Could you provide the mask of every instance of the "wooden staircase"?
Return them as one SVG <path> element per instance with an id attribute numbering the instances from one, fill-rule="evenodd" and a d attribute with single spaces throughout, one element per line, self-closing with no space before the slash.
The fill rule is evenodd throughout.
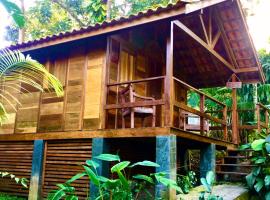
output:
<path id="1" fill-rule="evenodd" d="M 255 165 L 252 165 L 249 159 L 250 153 L 250 151 L 234 150 L 227 150 L 226 155 L 222 158 L 217 160 L 216 167 L 216 172 L 218 180 L 231 181 L 245 181 L 245 176 L 250 173 L 252 168 Z"/>

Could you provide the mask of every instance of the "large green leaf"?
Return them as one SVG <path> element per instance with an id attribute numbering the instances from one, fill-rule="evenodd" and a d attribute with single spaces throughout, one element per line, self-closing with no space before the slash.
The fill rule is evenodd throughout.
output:
<path id="1" fill-rule="evenodd" d="M 203 185 L 206 191 L 210 193 L 211 191 L 211 185 L 209 185 L 206 179 L 207 178 L 201 178 L 200 180 L 202 185 Z"/>
<path id="2" fill-rule="evenodd" d="M 268 135 L 265 140 L 266 142 L 270 143 L 270 135 Z"/>
<path id="3" fill-rule="evenodd" d="M 23 28 L 25 24 L 25 18 L 21 10 L 16 4 L 11 1 L 7 0 L 0 0 L 0 4 L 2 4 L 7 11 L 12 17 L 14 21 L 18 26 L 19 28 Z"/>
<path id="4" fill-rule="evenodd" d="M 118 163 L 111 168 L 111 171 L 112 173 L 120 171 L 126 168 L 130 163 L 129 161 L 123 161 L 119 163 Z"/>
<path id="5" fill-rule="evenodd" d="M 267 152 L 270 153 L 270 143 L 266 143 L 265 146 Z"/>
<path id="6" fill-rule="evenodd" d="M 58 190 L 54 193 L 50 199 L 51 200 L 59 200 L 67 194 L 64 192 L 64 189 L 59 189 L 61 190 Z"/>
<path id="7" fill-rule="evenodd" d="M 157 180 L 157 181 L 167 187 L 174 189 L 180 193 L 183 193 L 182 189 L 178 186 L 176 182 L 170 179 L 166 178 L 162 176 L 157 175 L 155 176 Z"/>
<path id="8" fill-rule="evenodd" d="M 268 200 L 270 199 L 270 191 L 265 194 L 265 199 Z"/>
<path id="9" fill-rule="evenodd" d="M 248 187 L 252 189 L 254 184 L 256 180 L 256 177 L 251 173 L 247 175 L 246 178 L 247 183 Z"/>
<path id="10" fill-rule="evenodd" d="M 75 181 L 76 180 L 81 178 L 87 174 L 85 173 L 79 173 L 75 175 L 67 181 L 65 182 L 69 184 Z"/>
<path id="11" fill-rule="evenodd" d="M 239 149 L 242 150 L 248 149 L 251 148 L 251 144 L 249 143 L 247 144 L 241 145 Z"/>
<path id="12" fill-rule="evenodd" d="M 148 176 L 140 174 L 136 175 L 134 175 L 133 178 L 146 181 L 152 184 L 154 184 L 154 182 L 152 178 Z"/>
<path id="13" fill-rule="evenodd" d="M 161 166 L 157 164 L 157 163 L 149 161 L 140 161 L 142 162 L 137 162 L 129 166 L 131 167 L 131 168 L 136 166 L 140 166 L 155 167 L 159 167 Z"/>
<path id="14" fill-rule="evenodd" d="M 251 148 L 255 151 L 259 151 L 263 149 L 263 146 L 265 142 L 265 139 L 260 139 L 253 141 L 251 145 Z"/>
<path id="15" fill-rule="evenodd" d="M 96 174 L 94 173 L 92 169 L 91 169 L 87 166 L 83 165 L 84 168 L 88 176 L 92 183 L 96 185 L 97 186 L 99 186 L 100 183 L 98 178 Z"/>
<path id="16" fill-rule="evenodd" d="M 100 154 L 100 155 L 93 157 L 96 159 L 102 160 L 105 161 L 119 161 L 120 163 L 120 157 L 118 155 L 110 154 Z"/>
<path id="17" fill-rule="evenodd" d="M 100 166 L 99 163 L 95 162 L 97 161 L 91 160 L 87 160 L 86 163 L 87 165 L 96 169 L 97 168 Z"/>
<path id="18" fill-rule="evenodd" d="M 206 175 L 206 178 L 207 182 L 209 185 L 213 185 L 213 184 L 215 181 L 215 175 L 213 171 L 208 171 Z"/>
<path id="19" fill-rule="evenodd" d="M 260 157 L 255 160 L 255 164 L 260 164 L 265 162 L 266 161 L 266 157 Z"/>
<path id="20" fill-rule="evenodd" d="M 270 175 L 266 175 L 264 179 L 265 185 L 266 186 L 270 186 Z"/>
<path id="21" fill-rule="evenodd" d="M 254 176 L 258 176 L 261 170 L 261 167 L 257 166 L 252 169 L 252 173 Z"/>
<path id="22" fill-rule="evenodd" d="M 263 187 L 264 185 L 264 181 L 261 179 L 256 179 L 257 182 L 256 183 L 254 186 L 254 189 L 257 190 L 255 191 L 259 193 Z"/>

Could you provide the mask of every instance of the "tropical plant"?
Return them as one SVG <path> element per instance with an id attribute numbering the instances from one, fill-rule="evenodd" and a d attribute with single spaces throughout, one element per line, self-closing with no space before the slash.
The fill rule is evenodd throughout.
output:
<path id="1" fill-rule="evenodd" d="M 25 56 L 19 51 L 13 51 L 7 49 L 0 51 L 0 124 L 9 116 L 6 110 L 6 106 L 10 106 L 12 110 L 16 111 L 18 107 L 16 107 L 21 105 L 17 95 L 22 91 L 24 93 L 28 93 L 30 88 L 34 88 L 39 91 L 43 91 L 43 87 L 45 84 L 48 88 L 48 90 L 54 90 L 58 96 L 63 96 L 63 88 L 60 82 L 56 77 L 49 73 L 43 65 L 36 61 L 32 59 L 29 55 Z"/>
<path id="2" fill-rule="evenodd" d="M 223 200 L 223 198 L 219 196 L 217 196 L 213 194 L 212 193 L 213 184 L 215 183 L 215 175 L 213 171 L 208 171 L 206 175 L 206 178 L 201 178 L 201 182 L 205 189 L 205 191 L 200 193 L 199 200 Z M 206 195 L 207 194 L 209 195 Z"/>
<path id="3" fill-rule="evenodd" d="M 177 175 L 177 185 L 182 189 L 183 193 L 187 194 L 193 187 L 197 184 L 197 180 L 196 173 L 193 171 L 188 171 L 187 175 Z"/>
<path id="4" fill-rule="evenodd" d="M 265 136 L 264 134 L 260 134 L 261 138 L 255 140 L 251 143 L 246 144 L 239 147 L 243 150 L 247 150 L 248 149 L 252 150 L 251 153 L 251 162 L 255 165 L 252 170 L 251 173 L 246 176 L 247 185 L 252 192 L 254 192 L 259 195 L 259 197 L 266 200 L 270 199 L 270 136 Z"/>
<path id="5" fill-rule="evenodd" d="M 146 161 L 138 162 L 132 164 L 128 161 L 121 161 L 119 155 L 107 154 L 101 154 L 95 157 L 91 160 L 87 160 L 85 165 L 83 165 L 84 171 L 77 174 L 63 184 L 57 184 L 58 189 L 51 192 L 48 196 L 48 200 L 58 200 L 63 198 L 68 199 L 78 199 L 75 193 L 76 188 L 71 185 L 76 180 L 86 176 L 90 179 L 91 183 L 97 187 L 98 191 L 95 198 L 96 200 L 100 199 L 105 200 L 109 199 L 120 200 L 131 200 L 142 199 L 141 194 L 143 193 L 147 196 L 146 199 L 154 199 L 148 188 L 157 184 L 161 184 L 166 187 L 174 189 L 177 191 L 182 193 L 181 189 L 176 182 L 170 179 L 166 178 L 167 174 L 162 172 L 158 173 L 153 173 L 149 175 L 139 174 L 130 176 L 132 169 L 139 166 L 156 168 L 160 166 L 156 163 L 150 161 Z M 117 163 L 112 166 L 110 170 L 112 175 L 116 177 L 111 179 L 105 177 L 98 174 L 99 162 L 100 161 L 110 162 Z"/>
<path id="6" fill-rule="evenodd" d="M 8 172 L 0 172 L 1 179 L 2 178 L 10 178 L 10 179 L 15 181 L 16 183 L 21 185 L 26 188 L 28 187 L 27 184 L 28 183 L 28 179 L 24 178 L 20 178 L 15 176 L 15 175 Z"/>
<path id="7" fill-rule="evenodd" d="M 11 16 L 16 25 L 20 28 L 24 27 L 25 23 L 25 18 L 20 8 L 13 2 L 9 0 L 0 0 L 0 5 L 1 3 L 6 10 Z"/>

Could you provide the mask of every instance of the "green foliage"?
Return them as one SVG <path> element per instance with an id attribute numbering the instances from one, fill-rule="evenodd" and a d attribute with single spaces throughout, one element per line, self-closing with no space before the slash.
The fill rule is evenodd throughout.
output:
<path id="1" fill-rule="evenodd" d="M 23 91 L 28 91 L 29 86 L 33 87 L 39 91 L 43 91 L 43 84 L 48 86 L 49 90 L 55 91 L 58 96 L 63 96 L 63 88 L 59 80 L 54 76 L 47 71 L 43 65 L 36 61 L 32 59 L 29 55 L 25 56 L 18 51 L 10 51 L 9 49 L 0 51 L 0 88 L 1 93 L 0 95 L 1 99 L 0 104 L 0 124 L 8 117 L 8 113 L 6 111 L 5 106 L 8 105 L 16 111 L 17 107 L 14 106 L 14 102 L 20 106 L 20 102 L 14 94 L 18 93 L 18 87 Z M 44 82 L 40 82 L 41 79 Z"/>
<path id="2" fill-rule="evenodd" d="M 132 169 L 139 166 L 147 167 L 151 167 L 155 168 L 160 166 L 153 162 L 149 161 L 145 161 L 139 162 L 132 164 L 128 161 L 122 161 L 118 155 L 108 154 L 102 154 L 95 157 L 91 160 L 87 160 L 85 166 L 83 164 L 84 172 L 77 174 L 63 184 L 57 184 L 58 189 L 51 192 L 48 196 L 48 200 L 70 199 L 75 200 L 79 198 L 75 195 L 76 188 L 72 186 L 73 182 L 87 175 L 89 179 L 98 189 L 98 193 L 95 198 L 96 200 L 101 199 L 105 200 L 107 199 L 122 200 L 126 199 L 131 200 L 135 200 L 140 198 L 141 193 L 147 196 L 147 199 L 152 198 L 152 194 L 147 190 L 157 184 L 161 184 L 169 188 L 175 189 L 178 192 L 182 192 L 181 188 L 175 182 L 170 179 L 166 178 L 167 174 L 165 173 L 153 173 L 149 175 L 142 174 L 138 174 L 131 177 L 126 174 L 130 174 Z M 99 167 L 100 167 L 98 163 L 100 161 L 110 162 L 115 165 L 113 165 L 110 171 L 114 178 L 110 179 L 99 175 L 97 172 Z"/>
<path id="3" fill-rule="evenodd" d="M 6 10 L 12 17 L 12 18 L 15 23 L 19 28 L 23 28 L 25 24 L 25 18 L 21 10 L 16 4 L 9 0 L 0 0 L 0 4 L 2 4 Z"/>
<path id="4" fill-rule="evenodd" d="M 182 189 L 183 193 L 187 194 L 197 183 L 197 180 L 195 172 L 191 171 L 189 171 L 186 176 L 180 175 L 178 175 L 177 179 L 177 183 L 180 188 Z"/>
<path id="5" fill-rule="evenodd" d="M 13 195 L 2 193 L 0 193 L 0 200 L 26 200 L 26 198 L 22 197 L 20 197 Z"/>
<path id="6" fill-rule="evenodd" d="M 28 180 L 25 178 L 20 178 L 15 176 L 15 175 L 8 172 L 0 172 L 0 177 L 3 178 L 9 178 L 14 181 L 18 184 L 19 184 L 26 188 L 29 186 L 27 186 Z"/>
<path id="7" fill-rule="evenodd" d="M 258 139 L 254 140 L 251 144 L 246 144 L 241 146 L 241 149 L 246 150 L 244 149 L 249 149 L 253 150 L 252 153 L 251 160 L 254 165 L 255 163 L 255 167 L 252 169 L 251 173 L 246 176 L 246 181 L 249 188 L 252 192 L 254 192 L 259 195 L 260 198 L 268 200 L 269 199 L 270 189 L 270 140 L 270 136 L 268 136 L 263 139 Z"/>
<path id="8" fill-rule="evenodd" d="M 223 200 L 223 198 L 212 194 L 212 191 L 213 185 L 215 182 L 215 175 L 213 171 L 208 171 L 206 175 L 206 178 L 201 178 L 201 182 L 204 187 L 206 191 L 207 192 L 201 192 L 199 198 L 199 200 Z"/>

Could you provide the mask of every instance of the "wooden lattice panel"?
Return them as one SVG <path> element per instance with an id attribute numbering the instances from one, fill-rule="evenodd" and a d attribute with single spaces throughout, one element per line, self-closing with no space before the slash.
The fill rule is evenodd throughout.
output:
<path id="1" fill-rule="evenodd" d="M 0 171 L 3 172 L 7 172 L 11 173 L 20 178 L 25 177 L 23 178 L 27 178 L 30 182 L 31 174 L 32 157 L 33 149 L 33 142 L 0 142 Z M 2 192 L 9 193 L 14 195 L 23 196 L 28 196 L 29 189 L 23 187 L 19 184 L 9 178 L 0 178 L 0 191 Z"/>
<path id="2" fill-rule="evenodd" d="M 64 183 L 73 176 L 79 172 L 81 172 L 83 169 L 81 165 L 86 163 L 84 161 L 91 159 L 92 149 L 92 140 L 59 140 L 57 141 L 48 141 L 45 146 L 44 167 L 43 192 L 43 196 L 47 197 L 48 193 L 53 190 L 57 188 L 56 184 L 60 183 Z M 83 199 L 88 196 L 89 192 L 89 181 L 87 177 L 82 178 L 82 179 L 75 181 L 73 185 L 76 189 L 76 194 Z"/>

